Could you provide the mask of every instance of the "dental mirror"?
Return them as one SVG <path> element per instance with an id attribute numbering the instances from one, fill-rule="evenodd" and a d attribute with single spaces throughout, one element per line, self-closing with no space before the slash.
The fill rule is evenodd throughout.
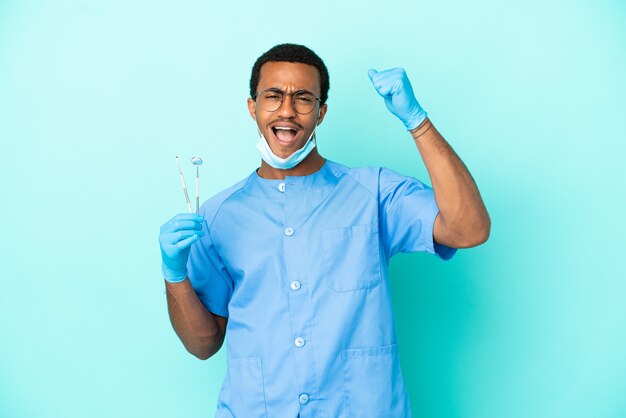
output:
<path id="1" fill-rule="evenodd" d="M 196 156 L 195 156 L 191 158 L 191 163 L 196 166 L 196 213 L 199 213 L 199 167 L 203 162 L 201 158 Z"/>

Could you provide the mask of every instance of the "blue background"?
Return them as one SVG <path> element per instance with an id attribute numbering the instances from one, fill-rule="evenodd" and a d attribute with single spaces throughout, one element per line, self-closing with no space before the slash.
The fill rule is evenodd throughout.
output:
<path id="1" fill-rule="evenodd" d="M 189 183 L 192 178 L 191 156 L 203 156 L 201 193 L 204 199 L 243 178 L 258 166 L 256 129 L 246 110 L 250 67 L 260 54 L 278 42 L 298 42 L 313 48 L 329 66 L 331 85 L 328 116 L 318 130 L 318 147 L 324 156 L 349 166 L 382 165 L 429 182 L 422 160 L 401 123 L 390 114 L 366 77 L 368 68 L 406 67 L 419 101 L 475 177 L 494 223 L 490 240 L 481 247 L 462 251 L 449 263 L 424 254 L 399 255 L 391 261 L 391 271 L 403 369 L 415 416 L 438 418 L 616 418 L 626 416 L 626 277 L 623 259 L 626 114 L 626 3 L 619 1 L 384 1 L 252 2 L 52 1 L 0 0 L 0 246 L 0 417 L 211 417 L 225 370 L 224 350 L 204 363 L 187 354 L 168 322 L 157 237 L 161 223 L 186 209 L 173 156 L 180 155 Z"/>

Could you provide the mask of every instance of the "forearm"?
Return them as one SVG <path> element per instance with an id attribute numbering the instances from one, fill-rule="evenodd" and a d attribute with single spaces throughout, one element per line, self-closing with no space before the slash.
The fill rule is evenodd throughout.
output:
<path id="1" fill-rule="evenodd" d="M 413 138 L 428 171 L 432 184 L 436 201 L 440 211 L 435 227 L 437 240 L 441 244 L 447 245 L 458 248 L 471 247 L 482 243 L 487 240 L 490 230 L 490 219 L 477 187 L 471 175 L 465 165 L 428 118 L 419 127 L 411 131 Z"/>
<path id="2" fill-rule="evenodd" d="M 182 282 L 176 283 L 165 281 L 169 314 L 171 322 L 176 333 L 190 353 L 201 359 L 207 359 L 219 350 L 223 342 L 224 334 L 220 328 L 215 316 L 204 307 L 191 285 L 188 278 Z"/>

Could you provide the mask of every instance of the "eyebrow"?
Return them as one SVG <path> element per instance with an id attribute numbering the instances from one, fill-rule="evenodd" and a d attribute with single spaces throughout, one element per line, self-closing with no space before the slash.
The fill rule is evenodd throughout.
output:
<path id="1" fill-rule="evenodd" d="M 283 94 L 285 94 L 285 91 L 275 87 L 271 87 L 264 90 L 268 91 L 267 90 Z M 306 93 L 307 93 L 315 95 L 313 92 L 303 89 L 300 89 L 291 94 Z"/>

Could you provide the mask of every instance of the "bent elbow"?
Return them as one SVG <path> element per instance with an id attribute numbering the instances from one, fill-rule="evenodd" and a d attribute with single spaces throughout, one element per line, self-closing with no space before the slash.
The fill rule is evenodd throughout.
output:
<path id="1" fill-rule="evenodd" d="M 204 361 L 208 359 L 214 355 L 218 350 L 215 350 L 209 347 L 196 348 L 186 347 L 188 352 L 197 358 Z"/>
<path id="2" fill-rule="evenodd" d="M 209 359 L 211 356 L 210 354 L 206 353 L 190 353 L 200 360 L 204 361 Z"/>
<path id="3" fill-rule="evenodd" d="M 476 230 L 468 240 L 468 247 L 474 247 L 480 245 L 484 243 L 489 239 L 491 228 L 491 223 L 490 219 L 487 214 L 486 218 Z"/>
<path id="4" fill-rule="evenodd" d="M 477 234 L 475 243 L 471 246 L 476 246 L 484 244 L 489 238 L 490 234 L 490 229 L 485 229 L 487 230 L 482 231 L 478 234 Z"/>
<path id="5" fill-rule="evenodd" d="M 489 239 L 491 228 L 491 223 L 488 217 L 480 224 L 475 226 L 469 230 L 465 230 L 457 234 L 451 239 L 453 248 L 469 248 L 478 246 L 484 243 Z"/>
<path id="6" fill-rule="evenodd" d="M 220 333 L 216 333 L 206 337 L 192 345 L 185 345 L 185 347 L 189 353 L 201 360 L 207 360 L 219 351 L 222 345 L 224 340 L 224 336 Z"/>

